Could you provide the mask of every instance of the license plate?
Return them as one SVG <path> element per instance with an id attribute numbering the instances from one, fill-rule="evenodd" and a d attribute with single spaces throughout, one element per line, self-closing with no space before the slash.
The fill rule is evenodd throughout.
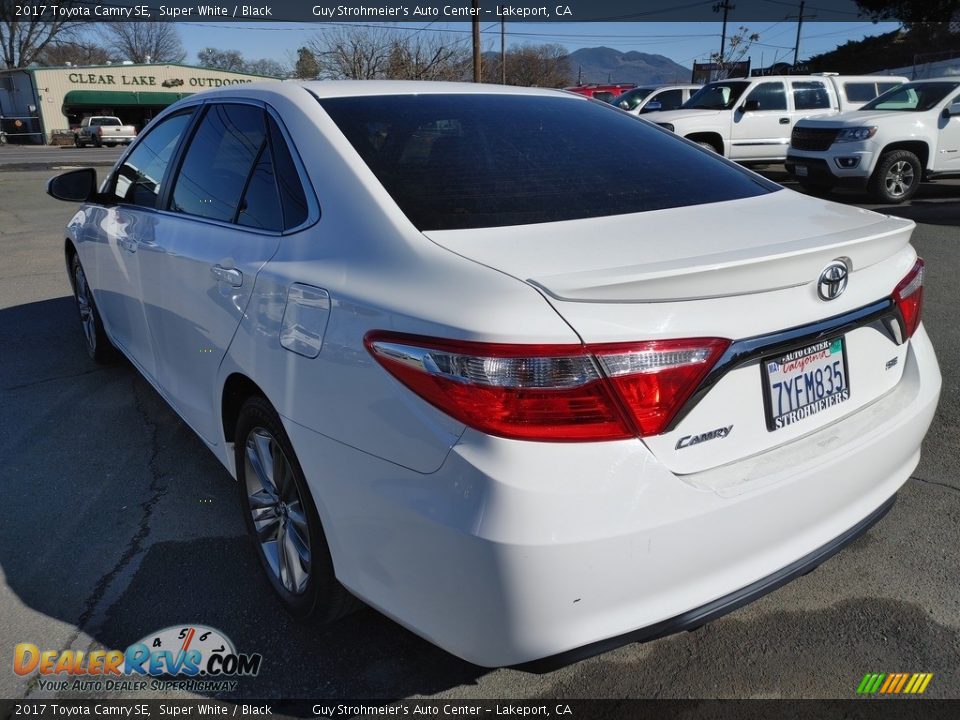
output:
<path id="1" fill-rule="evenodd" d="M 766 419 L 768 430 L 773 431 L 795 424 L 849 399 L 850 393 L 844 338 L 840 337 L 795 350 L 780 356 L 762 360 Z"/>
<path id="2" fill-rule="evenodd" d="M 804 177 L 808 176 L 808 170 L 807 166 L 801 165 L 795 165 L 794 170 L 795 174 L 799 177 Z"/>

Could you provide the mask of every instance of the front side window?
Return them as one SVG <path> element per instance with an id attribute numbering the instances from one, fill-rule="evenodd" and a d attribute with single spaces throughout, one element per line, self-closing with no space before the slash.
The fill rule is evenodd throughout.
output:
<path id="1" fill-rule="evenodd" d="M 160 185 L 173 153 L 188 125 L 192 115 L 192 110 L 166 118 L 148 132 L 137 144 L 121 165 L 112 182 L 111 191 L 121 202 L 155 209 L 160 190 Z"/>
<path id="2" fill-rule="evenodd" d="M 865 111 L 870 110 L 916 112 L 921 112 L 929 110 L 935 107 L 951 92 L 955 90 L 960 86 L 960 82 L 926 82 L 905 84 L 887 92 L 860 108 Z"/>
<path id="3" fill-rule="evenodd" d="M 461 229 L 540 223 L 623 214 L 733 200 L 778 191 L 780 187 L 686 143 L 674 135 L 613 107 L 561 95 L 441 94 L 395 95 L 328 98 L 318 101 L 410 221 L 421 230 Z"/>
<path id="4" fill-rule="evenodd" d="M 784 86 L 782 82 L 763 82 L 756 86 L 749 94 L 746 99 L 746 102 L 754 101 L 758 103 L 758 111 L 787 110 L 787 104 Z"/>
<path id="5" fill-rule="evenodd" d="M 725 81 L 711 83 L 702 87 L 683 105 L 683 109 L 723 110 L 732 108 L 750 84 L 749 82 L 729 82 Z"/>
<path id="6" fill-rule="evenodd" d="M 171 211 L 217 220 L 231 222 L 236 219 L 248 179 L 261 154 L 266 138 L 266 127 L 263 109 L 252 105 L 228 104 L 211 105 L 200 122 L 188 148 L 173 187 Z"/>
<path id="7" fill-rule="evenodd" d="M 791 83 L 794 100 L 795 110 L 822 109 L 829 109 L 831 106 L 830 97 L 824 83 L 819 81 L 794 81 Z"/>

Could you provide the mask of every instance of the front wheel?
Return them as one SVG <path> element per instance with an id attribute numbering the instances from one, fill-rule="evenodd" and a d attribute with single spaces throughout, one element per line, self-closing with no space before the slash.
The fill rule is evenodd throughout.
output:
<path id="1" fill-rule="evenodd" d="M 910 199 L 917 192 L 922 175 L 922 168 L 918 157 L 910 151 L 904 150 L 896 150 L 883 154 L 869 182 L 869 190 L 871 195 L 877 202 L 886 203 L 901 203 Z"/>
<path id="2" fill-rule="evenodd" d="M 117 352 L 107 336 L 103 324 L 102 319 L 97 308 L 84 271 L 77 255 L 73 255 L 71 262 L 71 269 L 75 299 L 79 314 L 88 354 L 97 364 L 108 364 L 114 362 L 117 358 Z"/>
<path id="3" fill-rule="evenodd" d="M 347 614 L 357 602 L 336 579 L 330 553 L 317 511 L 300 465 L 278 415 L 266 400 L 260 397 L 252 397 L 241 407 L 235 433 L 235 462 L 247 530 L 254 543 L 261 566 L 274 592 L 290 614 L 297 618 L 329 622 Z"/>

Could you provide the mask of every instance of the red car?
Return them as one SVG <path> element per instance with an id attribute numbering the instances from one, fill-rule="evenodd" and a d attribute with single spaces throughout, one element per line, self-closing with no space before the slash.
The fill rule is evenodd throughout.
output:
<path id="1" fill-rule="evenodd" d="M 567 91 L 583 95 L 607 102 L 609 102 L 620 95 L 636 87 L 636 83 L 619 83 L 615 84 L 586 84 L 565 88 Z"/>

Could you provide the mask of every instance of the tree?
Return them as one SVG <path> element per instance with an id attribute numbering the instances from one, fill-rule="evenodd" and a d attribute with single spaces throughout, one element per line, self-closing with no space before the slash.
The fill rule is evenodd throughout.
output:
<path id="1" fill-rule="evenodd" d="M 441 80 L 462 79 L 468 56 L 466 45 L 462 41 L 450 43 L 437 35 L 424 36 L 418 33 L 409 34 L 395 28 L 364 26 L 332 27 L 315 35 L 303 50 L 310 52 L 318 66 L 317 76 L 324 79 L 420 79 Z M 301 59 L 308 63 L 310 58 L 301 51 Z"/>
<path id="2" fill-rule="evenodd" d="M 725 79 L 732 68 L 746 58 L 753 43 L 759 41 L 760 37 L 758 33 L 752 33 L 746 26 L 740 26 L 734 34 L 727 38 L 724 54 L 714 53 L 710 58 L 717 66 L 717 72 L 716 79 Z"/>
<path id="3" fill-rule="evenodd" d="M 525 45 L 509 49 L 506 53 L 506 84 L 511 85 L 539 87 L 564 87 L 572 84 L 572 73 L 566 49 L 559 44 L 542 44 L 538 45 Z M 501 58 L 499 54 L 489 53 L 485 55 L 482 68 L 485 82 L 501 83 Z"/>
<path id="4" fill-rule="evenodd" d="M 244 71 L 251 74 L 261 75 L 273 77 L 287 77 L 291 74 L 289 67 L 278 61 L 267 58 L 258 59 L 246 62 Z"/>
<path id="5" fill-rule="evenodd" d="M 182 63 L 186 57 L 176 25 L 168 22 L 134 22 L 106 22 L 103 27 L 110 50 L 119 58 L 137 63 Z"/>
<path id="6" fill-rule="evenodd" d="M 37 62 L 41 65 L 50 67 L 63 66 L 67 64 L 76 65 L 101 65 L 106 64 L 112 60 L 111 54 L 107 49 L 92 41 L 79 40 L 75 41 L 57 40 L 44 48 L 37 58 Z"/>
<path id="7" fill-rule="evenodd" d="M 80 26 L 78 22 L 41 20 L 33 15 L 28 21 L 15 16 L 14 4 L 3 1 L 0 5 L 0 46 L 2 46 L 2 60 L 5 68 L 22 68 L 39 61 L 41 55 L 51 43 L 57 40 L 62 42 L 72 38 Z M 60 4 L 64 7 L 74 4 L 69 0 Z"/>
<path id="8" fill-rule="evenodd" d="M 245 72 L 246 64 L 241 53 L 235 50 L 221 50 L 208 47 L 200 50 L 197 54 L 199 65 L 207 68 L 238 72 Z"/>
<path id="9" fill-rule="evenodd" d="M 875 21 L 895 19 L 909 27 L 923 23 L 944 23 L 954 20 L 960 19 L 960 0 L 856 0 L 857 5 Z"/>
<path id="10" fill-rule="evenodd" d="M 313 52 L 308 47 L 302 47 L 298 49 L 298 54 L 294 70 L 294 77 L 301 79 L 314 79 L 320 74 L 320 66 Z"/>

